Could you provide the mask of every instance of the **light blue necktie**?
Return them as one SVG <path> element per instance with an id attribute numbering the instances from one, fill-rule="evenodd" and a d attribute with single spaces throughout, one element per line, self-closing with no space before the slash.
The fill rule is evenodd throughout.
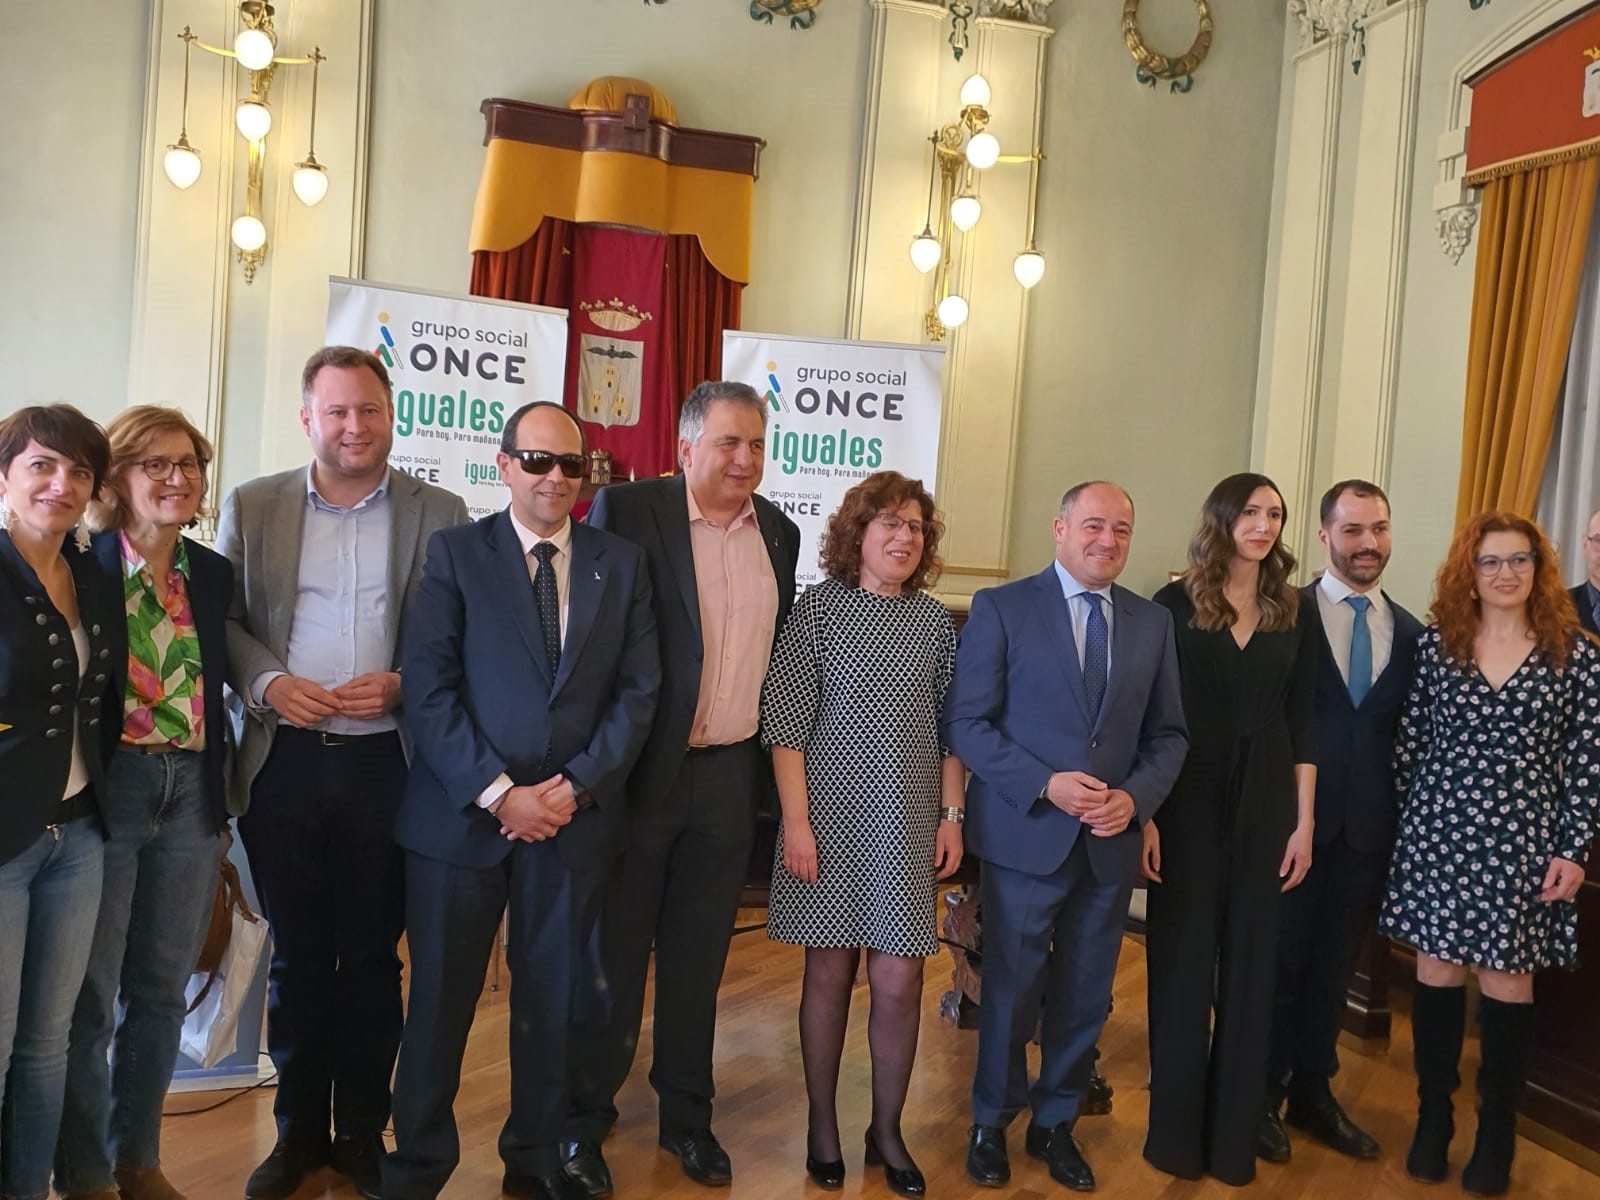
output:
<path id="1" fill-rule="evenodd" d="M 1102 610 L 1102 597 L 1095 592 L 1081 593 L 1089 603 L 1086 627 L 1083 668 L 1086 697 L 1091 718 L 1097 718 L 1105 695 L 1108 679 L 1108 629 Z"/>
<path id="2" fill-rule="evenodd" d="M 1354 705 L 1358 707 L 1370 690 L 1372 681 L 1372 647 L 1368 616 L 1370 601 L 1367 596 L 1353 594 L 1344 598 L 1354 611 L 1354 615 L 1348 664 L 1348 691 Z"/>

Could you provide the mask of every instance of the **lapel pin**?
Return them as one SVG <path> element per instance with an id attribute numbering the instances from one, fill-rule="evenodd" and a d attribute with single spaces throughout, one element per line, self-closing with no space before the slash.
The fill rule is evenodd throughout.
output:
<path id="1" fill-rule="evenodd" d="M 601 576 L 598 572 L 594 572 L 593 577 L 594 581 L 598 582 L 601 581 Z"/>

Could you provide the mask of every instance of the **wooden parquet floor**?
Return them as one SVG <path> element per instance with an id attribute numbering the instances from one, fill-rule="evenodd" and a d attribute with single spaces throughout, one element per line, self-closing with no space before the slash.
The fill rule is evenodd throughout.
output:
<path id="1" fill-rule="evenodd" d="M 688 1182 L 674 1159 L 657 1149 L 655 1104 L 646 1077 L 651 1042 L 648 1017 L 634 1074 L 619 1098 L 622 1120 L 605 1147 L 621 1200 L 824 1197 L 803 1175 L 806 1111 L 795 1021 L 803 956 L 797 948 L 770 943 L 759 930 L 735 937 L 722 990 L 717 1051 L 716 1131 L 735 1164 L 734 1187 L 718 1194 Z M 1408 1021 L 1397 1014 L 1393 1045 L 1387 1054 L 1365 1055 L 1347 1050 L 1336 1090 L 1354 1118 L 1380 1139 L 1385 1153 L 1378 1162 L 1354 1163 L 1294 1134 L 1294 1160 L 1284 1167 L 1262 1164 L 1250 1194 L 1273 1200 L 1437 1200 L 1460 1195 L 1458 1184 L 1422 1185 L 1409 1180 L 1402 1166 L 1415 1106 Z M 963 1164 L 976 1033 L 953 1029 L 938 1018 L 938 1000 L 949 979 L 948 957 L 928 963 L 920 1053 L 903 1128 L 934 1200 L 1038 1200 L 1069 1195 L 1050 1180 L 1044 1166 L 1022 1154 L 1022 1117 L 1011 1130 L 1013 1181 L 1005 1190 L 979 1189 L 966 1178 Z M 1098 1196 L 1114 1199 L 1211 1200 L 1236 1193 L 1222 1183 L 1176 1181 L 1150 1168 L 1140 1156 L 1147 1109 L 1143 947 L 1126 941 L 1116 981 L 1114 1013 L 1103 1040 L 1102 1069 L 1116 1090 L 1113 1115 L 1081 1119 L 1077 1133 L 1099 1180 Z M 163 1129 L 164 1169 L 192 1200 L 241 1197 L 245 1178 L 273 1144 L 272 1092 L 264 1087 L 205 1114 L 168 1116 Z M 494 1200 L 502 1171 L 494 1148 L 508 1093 L 507 992 L 484 990 L 456 1106 L 464 1160 L 444 1192 L 444 1200 Z M 890 1197 L 879 1171 L 863 1174 L 860 1145 L 869 1110 L 866 986 L 858 984 L 840 1089 L 841 1132 L 847 1149 L 845 1196 Z M 1600 1179 L 1524 1138 L 1519 1140 L 1512 1195 L 1530 1200 L 1591 1200 L 1600 1195 Z M 1451 1164 L 1458 1174 L 1470 1148 L 1475 1042 L 1469 1040 Z M 295 1199 L 357 1196 L 340 1176 L 325 1170 L 307 1179 Z M 169 1114 L 210 1103 L 217 1097 L 194 1094 L 169 1097 Z M 741 920 L 756 923 L 765 914 L 748 912 Z"/>

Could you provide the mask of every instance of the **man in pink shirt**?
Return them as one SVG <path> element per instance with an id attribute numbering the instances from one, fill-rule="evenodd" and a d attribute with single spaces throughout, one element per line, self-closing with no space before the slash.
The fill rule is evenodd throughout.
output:
<path id="1" fill-rule="evenodd" d="M 586 520 L 642 546 L 649 562 L 663 673 L 657 712 L 644 750 L 630 777 L 628 848 L 613 874 L 605 909 L 605 957 L 612 990 L 610 1022 L 574 1029 L 572 1107 L 564 1153 L 567 1177 L 597 1200 L 613 1189 L 599 1145 L 616 1119 L 615 1096 L 630 1071 L 641 1025 L 645 976 L 652 943 L 655 949 L 654 1058 L 649 1078 L 659 1097 L 660 1145 L 680 1158 L 686 1176 L 710 1187 L 731 1182 L 730 1161 L 711 1131 L 712 1059 L 717 994 L 751 848 L 754 810 L 770 785 L 770 766 L 757 741 L 760 694 L 774 640 L 792 603 L 800 536 L 797 526 L 755 491 L 763 476 L 766 409 L 760 396 L 745 384 L 712 380 L 696 386 L 681 406 L 678 449 L 683 475 L 602 488 Z"/>

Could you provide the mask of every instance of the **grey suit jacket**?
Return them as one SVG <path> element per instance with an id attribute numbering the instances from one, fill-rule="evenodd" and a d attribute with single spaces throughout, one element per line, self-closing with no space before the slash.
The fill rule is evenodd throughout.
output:
<path id="1" fill-rule="evenodd" d="M 265 671 L 286 671 L 287 649 L 299 586 L 299 567 L 306 506 L 307 468 L 302 466 L 240 484 L 224 500 L 219 517 L 217 549 L 234 564 L 234 589 L 227 620 L 229 683 L 244 711 L 237 758 L 229 787 L 229 811 L 239 816 L 249 807 L 250 787 L 269 754 L 279 718 L 273 710 L 256 708 L 248 703 L 250 683 Z M 467 523 L 468 510 L 459 496 L 394 469 L 390 483 L 391 518 L 386 637 L 395 669 L 400 666 L 399 631 L 403 628 L 406 606 L 422 577 L 427 541 L 436 530 Z"/>

